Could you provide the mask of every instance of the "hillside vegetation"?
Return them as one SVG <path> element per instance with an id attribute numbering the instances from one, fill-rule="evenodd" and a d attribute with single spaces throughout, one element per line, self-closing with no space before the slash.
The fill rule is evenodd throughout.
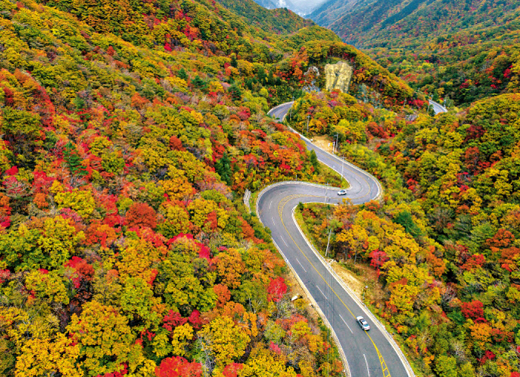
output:
<path id="1" fill-rule="evenodd" d="M 323 180 L 300 138 L 265 115 L 268 108 L 299 94 L 308 79 L 304 74 L 311 63 L 320 66 L 344 56 L 356 62 L 359 71 L 365 64 L 372 74 L 355 76 L 392 104 L 410 93 L 411 88 L 358 51 L 341 43 L 330 31 L 312 25 L 291 13 L 268 13 L 285 17 L 279 23 L 256 25 L 212 1 L 125 1 L 119 2 L 0 0 L 0 179 L 0 375 L 5 376 L 253 376 L 339 376 L 343 368 L 326 328 L 315 317 L 304 300 L 290 301 L 291 289 L 286 282 L 287 269 L 271 241 L 268 231 L 245 209 L 241 198 L 246 189 L 255 191 L 272 182 L 289 179 Z M 286 14 L 297 22 L 291 29 Z"/>
<path id="2" fill-rule="evenodd" d="M 295 32 L 304 27 L 315 26 L 314 22 L 310 20 L 301 18 L 287 8 L 265 9 L 267 4 L 261 6 L 252 0 L 244 0 L 240 1 L 232 0 L 219 0 L 220 4 L 237 14 L 246 18 L 248 22 L 251 22 L 265 30 L 273 31 L 279 33 L 290 33 Z M 275 8 L 274 4 L 270 4 L 269 8 Z"/>
<path id="3" fill-rule="evenodd" d="M 381 1 L 363 0 L 352 3 L 344 0 L 335 0 L 325 4 L 310 17 L 321 25 L 329 27 L 345 41 L 363 49 L 381 64 L 408 82 L 415 88 L 441 99 L 449 99 L 449 103 L 466 106 L 478 99 L 518 89 L 518 82 L 512 79 L 516 70 L 517 55 L 520 32 L 520 6 L 517 1 L 507 0 L 484 1 L 480 0 L 466 0 L 462 1 L 446 0 L 425 1 L 421 0 L 403 0 Z"/>

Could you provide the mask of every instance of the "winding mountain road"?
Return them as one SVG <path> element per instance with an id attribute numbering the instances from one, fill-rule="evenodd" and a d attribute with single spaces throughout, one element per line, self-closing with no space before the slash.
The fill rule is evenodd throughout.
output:
<path id="1" fill-rule="evenodd" d="M 257 201 L 257 212 L 262 223 L 271 229 L 273 240 L 322 315 L 332 328 L 338 345 L 342 350 L 347 363 L 347 371 L 353 377 L 399 377 L 414 376 L 413 372 L 399 349 L 391 337 L 365 306 L 360 301 L 337 277 L 331 268 L 319 253 L 313 249 L 301 232 L 294 218 L 294 210 L 299 202 L 308 203 L 313 202 L 339 204 L 343 198 L 337 196 L 338 188 L 332 188 L 300 182 L 284 182 L 267 187 L 261 192 Z M 312 144 L 308 139 L 302 137 L 309 150 L 314 150 L 319 160 L 342 175 L 350 184 L 346 194 L 355 205 L 378 199 L 382 193 L 381 185 L 373 176 L 349 163 L 344 161 Z M 271 110 L 269 114 L 282 121 L 293 103 L 286 103 Z M 361 315 L 371 324 L 371 330 L 367 332 L 363 331 L 354 319 Z"/>

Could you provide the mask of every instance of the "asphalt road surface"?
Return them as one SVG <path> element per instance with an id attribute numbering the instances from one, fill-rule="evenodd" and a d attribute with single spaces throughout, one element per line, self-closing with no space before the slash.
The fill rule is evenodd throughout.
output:
<path id="1" fill-rule="evenodd" d="M 448 111 L 445 107 L 438 103 L 434 101 L 430 100 L 429 99 L 429 103 L 433 108 L 435 115 L 439 114 L 440 113 L 444 113 Z"/>
<path id="2" fill-rule="evenodd" d="M 411 376 L 397 352 L 381 329 L 374 324 L 365 307 L 359 304 L 339 282 L 325 265 L 321 258 L 317 256 L 297 227 L 293 217 L 293 212 L 298 203 L 318 202 L 335 204 L 340 203 L 344 198 L 337 195 L 338 188 L 330 188 L 295 182 L 290 182 L 270 186 L 263 191 L 257 205 L 259 217 L 263 224 L 271 229 L 273 240 L 321 309 L 336 333 L 347 360 L 352 377 L 402 377 Z M 314 149 L 320 161 L 340 173 L 350 184 L 346 195 L 355 204 L 361 204 L 378 198 L 381 193 L 381 187 L 378 181 L 368 173 L 345 162 L 313 145 L 310 141 L 304 139 L 308 149 Z M 270 114 L 281 120 L 286 115 L 293 103 L 288 103 L 271 110 Z M 363 316 L 371 326 L 371 330 L 367 332 L 363 331 L 354 319 L 358 316 Z"/>

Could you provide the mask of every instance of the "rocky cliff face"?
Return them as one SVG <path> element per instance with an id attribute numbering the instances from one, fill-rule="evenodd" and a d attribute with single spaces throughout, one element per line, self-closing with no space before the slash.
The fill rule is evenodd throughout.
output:
<path id="1" fill-rule="evenodd" d="M 347 94 L 349 87 L 350 83 L 353 73 L 353 68 L 346 62 L 341 61 L 335 64 L 328 64 L 325 66 L 326 86 L 325 90 L 330 91 L 337 89 Z"/>

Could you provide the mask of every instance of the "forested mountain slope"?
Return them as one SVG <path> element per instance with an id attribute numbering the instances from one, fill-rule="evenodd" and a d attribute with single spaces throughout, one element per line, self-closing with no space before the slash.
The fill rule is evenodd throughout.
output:
<path id="1" fill-rule="evenodd" d="M 317 23 L 324 26 L 329 26 L 336 20 L 340 18 L 354 8 L 359 1 L 360 0 L 331 0 L 327 1 L 315 9 L 309 16 L 309 17 Z"/>
<path id="2" fill-rule="evenodd" d="M 291 30 L 275 25 L 256 26 L 213 1 L 16 1 L 0 0 L 0 175 L 0 376 L 202 376 L 254 376 L 258 375 L 305 376 L 338 376 L 343 369 L 325 328 L 313 319 L 302 299 L 291 303 L 285 264 L 277 254 L 268 233 L 245 208 L 241 201 L 245 189 L 256 190 L 274 181 L 295 178 L 323 182 L 299 138 L 264 114 L 271 107 L 298 95 L 308 79 L 304 74 L 311 64 L 321 67 L 328 62 L 347 58 L 356 68 L 354 88 L 368 87 L 375 98 L 397 107 L 414 93 L 405 83 L 355 49 L 343 44 L 328 31 L 315 26 Z M 299 26 L 307 23 L 294 16 Z"/>
<path id="3" fill-rule="evenodd" d="M 464 0 L 460 1 L 450 0 L 365 0 L 358 1 L 343 0 L 333 0 L 324 4 L 309 16 L 314 20 L 318 20 L 321 25 L 329 27 L 347 42 L 365 48 L 383 45 L 390 46 L 400 42 L 396 38 L 414 39 L 418 41 L 470 29 L 480 29 L 509 24 L 517 18 L 520 6 L 516 1 L 506 0 L 494 0 L 490 1 L 476 0 Z M 340 13 L 336 11 L 337 7 L 343 7 L 344 11 Z"/>
<path id="4" fill-rule="evenodd" d="M 245 17 L 248 21 L 266 30 L 271 30 L 277 32 L 289 33 L 294 32 L 302 28 L 315 25 L 313 21 L 301 18 L 287 7 L 275 9 L 275 4 L 258 5 L 254 0 L 244 0 L 240 1 L 232 0 L 219 0 L 218 2 L 236 14 Z"/>
<path id="5" fill-rule="evenodd" d="M 474 100 L 512 90 L 509 85 L 517 85 L 511 80 L 517 58 L 518 42 L 520 30 L 520 3 L 509 0 L 496 0 L 490 1 L 474 0 L 456 1 L 446 0 L 424 1 L 420 0 L 408 1 L 393 0 L 389 1 L 359 1 L 350 9 L 341 13 L 333 11 L 337 1 L 330 2 L 331 11 L 324 5 L 321 12 L 312 13 L 311 18 L 332 29 L 344 40 L 364 49 L 379 62 L 417 88 L 439 98 L 449 98 L 457 104 L 467 106 Z"/>

